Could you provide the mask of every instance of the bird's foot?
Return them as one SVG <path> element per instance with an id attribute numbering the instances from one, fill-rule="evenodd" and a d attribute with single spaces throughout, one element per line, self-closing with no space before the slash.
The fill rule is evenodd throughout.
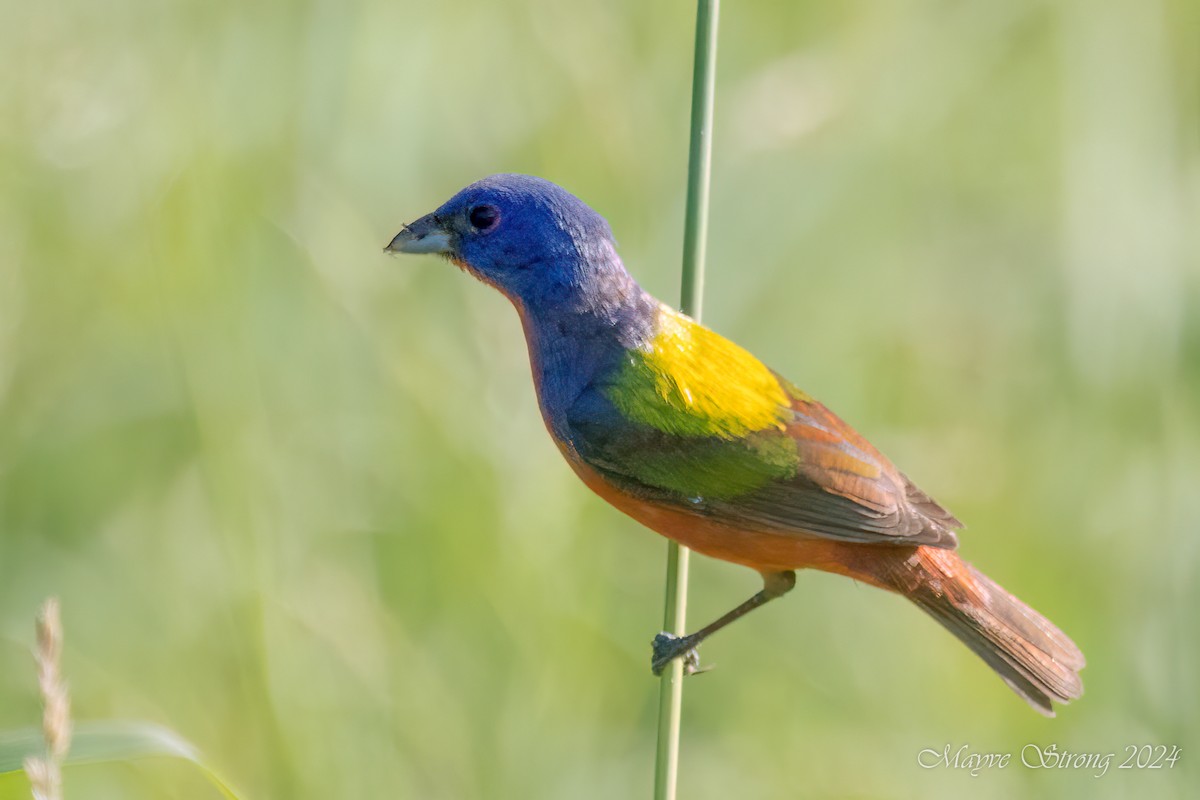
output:
<path id="1" fill-rule="evenodd" d="M 652 670 L 654 675 L 659 676 L 671 661 L 677 658 L 683 657 L 684 674 L 689 675 L 707 671 L 712 667 L 700 668 L 699 655 L 691 636 L 680 637 L 666 632 L 661 632 L 653 639 Z"/>

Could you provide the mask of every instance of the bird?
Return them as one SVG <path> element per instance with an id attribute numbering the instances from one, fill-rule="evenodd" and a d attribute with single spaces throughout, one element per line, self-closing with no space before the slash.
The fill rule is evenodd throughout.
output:
<path id="1" fill-rule="evenodd" d="M 541 177 L 498 173 L 463 188 L 434 211 L 404 226 L 384 248 L 388 253 L 437 254 L 509 298 L 521 320 L 542 420 L 566 462 L 588 488 L 640 524 L 704 555 L 754 569 L 763 577 L 763 589 L 712 623 L 686 636 L 661 633 L 652 642 L 651 667 L 657 675 L 676 657 L 694 670 L 698 645 L 721 628 L 794 589 L 797 570 L 816 568 L 904 596 L 957 637 L 1038 713 L 1054 717 L 1054 705 L 1081 697 L 1084 656 L 1076 644 L 1049 621 L 960 557 L 957 550 L 960 521 L 921 489 L 845 421 L 738 345 L 645 292 L 624 266 L 607 220 L 572 193 Z"/>

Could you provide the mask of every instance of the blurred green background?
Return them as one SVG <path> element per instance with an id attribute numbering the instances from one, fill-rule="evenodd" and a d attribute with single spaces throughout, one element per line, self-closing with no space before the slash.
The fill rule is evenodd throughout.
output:
<path id="1" fill-rule="evenodd" d="M 0 730 L 37 724 L 40 711 L 31 656 L 32 618 L 45 595 L 62 597 L 67 638 L 65 662 L 78 719 L 146 718 L 180 731 L 252 798 L 630 798 L 650 795 L 657 691 L 647 645 L 660 624 L 665 543 L 592 497 L 562 463 L 537 414 L 518 320 L 502 297 L 435 259 L 387 259 L 380 250 L 396 230 L 474 179 L 500 170 L 537 173 L 569 187 L 610 219 L 629 268 L 657 296 L 677 298 L 693 23 L 691 2 L 511 2 L 2 0 L 0 21 Z M 710 641 L 702 655 L 719 669 L 687 682 L 681 792 L 688 797 L 1183 797 L 1198 785 L 1200 495 L 1200 6 L 1191 0 L 808 2 L 727 2 L 722 15 L 707 320 L 838 411 L 968 524 L 961 552 L 1070 633 L 1089 656 L 1085 697 L 1050 721 L 1036 716 L 962 646 L 904 601 L 832 576 L 804 573 L 794 594 Z M 921 748 L 1016 752 L 1027 742 L 1120 755 L 1127 744 L 1180 744 L 1185 753 L 1173 771 L 1036 771 L 1017 766 L 980 775 L 917 766 Z M 187 765 L 147 763 L 68 768 L 68 798 L 213 797 Z M 697 558 L 693 568 L 691 622 L 705 622 L 758 588 L 753 572 Z M 24 780 L 8 779 L 5 796 L 25 796 Z"/>

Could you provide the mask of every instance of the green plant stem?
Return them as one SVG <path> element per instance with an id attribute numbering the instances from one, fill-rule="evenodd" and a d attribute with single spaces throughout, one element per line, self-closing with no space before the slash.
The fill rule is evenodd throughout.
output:
<path id="1" fill-rule="evenodd" d="M 707 235 L 711 171 L 713 112 L 715 90 L 717 31 L 719 0 L 699 0 L 698 4 L 692 101 L 692 108 L 681 288 L 681 310 L 698 321 L 701 317 Z"/>
<path id="2" fill-rule="evenodd" d="M 681 310 L 698 320 L 701 314 L 708 217 L 719 0 L 699 0 L 697 9 L 688 176 L 681 287 Z M 661 676 L 654 800 L 675 800 L 678 780 L 679 742 L 684 671 L 684 659 L 674 659 Z M 689 550 L 671 540 L 668 544 L 664 630 L 677 635 L 685 635 L 689 557 Z"/>

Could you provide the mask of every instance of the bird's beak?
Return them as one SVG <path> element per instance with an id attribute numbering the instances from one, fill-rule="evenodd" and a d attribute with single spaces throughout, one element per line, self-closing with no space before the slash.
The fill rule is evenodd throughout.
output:
<path id="1" fill-rule="evenodd" d="M 385 248 L 385 252 L 415 254 L 423 254 L 434 253 L 443 254 L 451 251 L 451 235 L 440 223 L 433 214 L 429 214 L 404 227 Z"/>

